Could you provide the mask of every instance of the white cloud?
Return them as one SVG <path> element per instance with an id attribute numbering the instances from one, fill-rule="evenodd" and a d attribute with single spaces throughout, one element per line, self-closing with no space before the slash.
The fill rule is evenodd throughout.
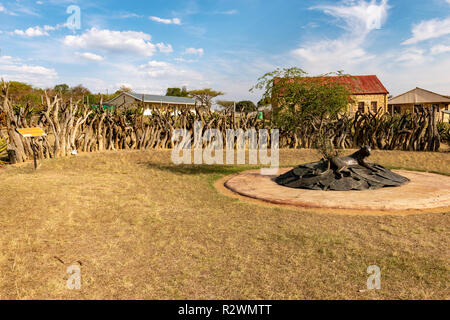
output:
<path id="1" fill-rule="evenodd" d="M 117 63 L 109 63 L 109 65 L 102 73 L 103 79 L 108 79 L 105 83 L 102 90 L 100 82 L 97 86 L 104 92 L 107 87 L 111 93 L 119 88 L 121 84 L 126 83 L 127 86 L 133 88 L 133 91 L 157 94 L 165 94 L 167 87 L 179 87 L 186 86 L 189 88 L 211 87 L 211 83 L 199 72 L 185 67 L 179 64 L 174 64 L 163 61 L 151 60 L 144 64 L 137 65 L 125 62 Z"/>
<path id="2" fill-rule="evenodd" d="M 448 45 L 435 45 L 437 46 L 433 46 L 430 50 L 431 54 L 435 55 L 443 53 L 450 52 L 450 46 Z M 450 4 L 450 0 L 448 0 L 449 2 Z"/>
<path id="3" fill-rule="evenodd" d="M 44 25 L 43 29 L 46 31 L 50 31 L 61 30 L 59 29 L 68 27 L 67 22 L 59 24 L 58 24 L 54 26 L 46 25 Z"/>
<path id="4" fill-rule="evenodd" d="M 319 66 L 322 68 L 322 72 L 327 72 L 339 69 L 346 69 L 345 67 L 351 64 L 357 64 L 371 59 L 374 57 L 366 52 L 361 46 L 362 44 L 360 39 L 355 40 L 351 38 L 341 38 L 343 39 L 331 40 L 325 40 L 310 44 L 308 46 L 302 47 L 293 51 L 294 56 L 304 59 L 309 65 L 312 70 Z"/>
<path id="5" fill-rule="evenodd" d="M 130 18 L 142 18 L 143 16 L 144 15 L 140 15 L 135 13 L 125 13 L 121 15 L 120 14 L 120 18 L 125 18 L 123 19 Z"/>
<path id="6" fill-rule="evenodd" d="M 420 87 L 435 92 L 445 95 L 450 95 L 450 79 L 446 73 L 442 70 L 450 70 L 450 59 L 436 59 L 436 60 L 425 63 L 414 65 L 413 74 L 411 72 L 412 69 L 410 64 L 404 64 L 398 65 L 398 63 L 390 64 L 389 62 L 377 72 L 377 74 L 387 88 L 394 96 L 403 93 L 416 87 Z"/>
<path id="7" fill-rule="evenodd" d="M 307 43 L 299 48 L 292 51 L 294 57 L 301 60 L 303 65 L 307 70 L 319 73 L 328 72 L 335 70 L 347 70 L 356 64 L 360 64 L 374 58 L 374 56 L 366 52 L 364 45 L 366 39 L 369 33 L 376 29 L 380 28 L 387 18 L 389 6 L 386 0 L 379 2 L 375 0 L 367 1 L 359 0 L 361 1 L 344 1 L 337 5 L 329 6 L 317 6 L 310 9 L 320 9 L 325 13 L 333 16 L 344 22 L 343 28 L 347 31 L 340 37 L 336 39 L 322 39 L 318 41 Z"/>
<path id="8" fill-rule="evenodd" d="M 160 23 L 167 24 L 172 24 L 179 25 L 181 24 L 181 20 L 179 18 L 167 19 L 162 18 L 154 16 L 152 16 L 148 17 L 153 21 Z"/>
<path id="9" fill-rule="evenodd" d="M 396 61 L 401 62 L 403 62 L 410 65 L 415 65 L 420 64 L 426 61 L 425 51 L 423 49 L 415 48 L 410 48 L 400 53 L 396 59 Z"/>
<path id="10" fill-rule="evenodd" d="M 59 24 L 55 26 L 45 25 L 42 27 L 39 26 L 31 27 L 25 30 L 16 29 L 16 30 L 10 34 L 14 34 L 22 36 L 30 37 L 45 36 L 49 36 L 48 30 L 49 31 L 54 31 L 66 26 L 65 22 L 64 24 Z"/>
<path id="11" fill-rule="evenodd" d="M 189 54 L 203 56 L 204 52 L 204 49 L 202 48 L 188 48 L 185 50 L 185 54 Z"/>
<path id="12" fill-rule="evenodd" d="M 139 66 L 139 69 L 145 74 L 151 77 L 156 77 L 170 74 L 174 72 L 174 66 L 169 63 L 160 61 L 154 61 L 154 60 Z"/>
<path id="13" fill-rule="evenodd" d="M 388 8 L 387 0 L 383 0 L 378 4 L 377 0 L 366 1 L 360 0 L 357 2 L 344 2 L 340 5 L 332 6 L 317 6 L 310 9 L 317 9 L 321 10 L 325 13 L 343 20 L 346 24 L 346 28 L 352 32 L 361 32 L 366 33 L 376 29 L 380 29 L 382 25 L 386 21 Z"/>
<path id="14" fill-rule="evenodd" d="M 25 30 L 26 31 L 17 29 L 13 33 L 21 36 L 30 37 L 47 36 L 49 35 L 47 31 L 45 31 L 45 27 L 43 30 L 41 27 L 37 26 L 35 27 L 31 27 Z"/>
<path id="15" fill-rule="evenodd" d="M 301 27 L 303 29 L 311 29 L 318 28 L 320 25 L 317 23 L 313 22 L 309 22 L 309 23 Z"/>
<path id="16" fill-rule="evenodd" d="M 56 30 L 58 26 L 57 27 L 46 25 L 44 25 L 43 29 L 46 31 L 52 31 Z"/>
<path id="17" fill-rule="evenodd" d="M 119 88 L 124 87 L 132 89 L 133 87 L 130 83 L 118 82 L 120 83 L 116 83 L 115 86 Z"/>
<path id="18" fill-rule="evenodd" d="M 106 83 L 104 79 L 100 79 L 91 77 L 82 77 L 80 78 L 76 78 L 76 82 L 72 82 L 77 84 L 81 83 L 84 86 L 90 89 L 91 92 L 106 92 L 108 87 L 109 87 L 107 83 Z M 70 81 L 66 81 L 66 83 L 70 83 Z"/>
<path id="19" fill-rule="evenodd" d="M 167 45 L 163 43 L 157 43 L 156 46 L 159 50 L 160 52 L 165 53 L 169 53 L 173 52 L 173 50 L 172 45 L 169 44 Z"/>
<path id="20" fill-rule="evenodd" d="M 54 69 L 41 66 L 24 64 L 20 59 L 13 58 L 9 56 L 0 56 L 0 78 L 10 81 L 25 81 L 34 85 L 39 86 L 48 86 L 52 85 L 58 78 L 58 74 Z"/>
<path id="21" fill-rule="evenodd" d="M 4 7 L 2 3 L 0 3 L 0 13 L 6 14 L 9 15 L 16 16 L 17 14 L 8 10 Z"/>
<path id="22" fill-rule="evenodd" d="M 185 63 L 193 63 L 198 61 L 196 60 L 188 59 L 184 59 L 184 58 L 179 57 L 174 59 L 176 62 Z"/>
<path id="23" fill-rule="evenodd" d="M 101 56 L 93 53 L 87 52 L 75 52 L 76 55 L 83 58 L 84 59 L 92 61 L 102 61 L 105 59 Z"/>
<path id="24" fill-rule="evenodd" d="M 139 76 L 143 76 L 149 78 L 156 78 L 168 82 L 172 81 L 181 82 L 204 81 L 204 79 L 202 75 L 195 71 L 186 69 L 177 65 L 168 62 L 162 61 L 151 60 L 145 64 L 139 66 L 137 69 Z"/>
<path id="25" fill-rule="evenodd" d="M 414 25 L 412 30 L 413 36 L 409 39 L 401 43 L 405 45 L 415 44 L 419 42 L 435 38 L 438 38 L 450 34 L 450 17 L 447 18 L 442 20 L 434 19 L 423 21 L 416 25 Z"/>
<path id="26" fill-rule="evenodd" d="M 142 32 L 128 31 L 121 31 L 101 30 L 93 28 L 80 35 L 75 35 L 66 36 L 63 41 L 65 45 L 78 48 L 103 50 L 108 52 L 119 53 L 132 53 L 144 56 L 152 56 L 155 51 L 155 45 L 150 42 L 151 36 L 148 34 Z"/>
<path id="27" fill-rule="evenodd" d="M 231 15 L 233 15 L 238 14 L 238 10 L 234 9 L 230 10 L 224 11 L 218 11 L 214 13 L 216 14 Z"/>
<path id="28" fill-rule="evenodd" d="M 10 2 L 9 5 L 13 7 L 14 13 L 10 12 L 11 15 L 18 15 L 17 13 L 39 17 L 40 15 L 35 8 L 27 4 L 24 4 L 23 1 L 16 1 L 14 2 Z"/>

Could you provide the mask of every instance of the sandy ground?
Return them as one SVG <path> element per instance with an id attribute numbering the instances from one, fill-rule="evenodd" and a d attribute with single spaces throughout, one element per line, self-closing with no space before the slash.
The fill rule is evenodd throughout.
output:
<path id="1" fill-rule="evenodd" d="M 274 176 L 262 176 L 258 170 L 252 170 L 228 177 L 222 181 L 223 185 L 230 190 L 242 196 L 275 204 L 313 208 L 348 210 L 354 212 L 375 211 L 382 214 L 401 214 L 436 211 L 441 212 L 449 211 L 450 205 L 450 177 L 431 173 L 406 171 L 402 170 L 394 171 L 412 180 L 403 186 L 394 188 L 383 188 L 378 190 L 356 191 L 320 191 L 288 188 L 277 184 L 273 181 Z M 281 169 L 278 174 L 286 172 L 291 169 Z"/>

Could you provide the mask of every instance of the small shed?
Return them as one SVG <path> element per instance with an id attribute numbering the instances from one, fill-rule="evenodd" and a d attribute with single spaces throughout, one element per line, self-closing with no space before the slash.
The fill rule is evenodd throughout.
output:
<path id="1" fill-rule="evenodd" d="M 118 96 L 104 103 L 113 106 L 118 109 L 125 110 L 137 105 L 142 105 L 143 102 L 145 107 L 151 109 L 157 108 L 169 111 L 184 109 L 193 109 L 196 104 L 195 100 L 190 98 L 184 97 L 179 97 L 167 96 L 155 95 L 143 94 L 131 92 L 122 92 Z"/>

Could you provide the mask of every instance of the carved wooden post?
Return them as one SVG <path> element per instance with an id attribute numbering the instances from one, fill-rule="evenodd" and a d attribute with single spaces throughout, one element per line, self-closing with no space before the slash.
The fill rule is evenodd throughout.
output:
<path id="1" fill-rule="evenodd" d="M 15 130 L 18 124 L 18 120 L 14 113 L 14 112 L 8 97 L 9 87 L 9 83 L 7 83 L 2 80 L 1 87 L 1 96 L 3 99 L 2 110 L 6 115 L 6 126 L 8 134 L 9 140 L 9 144 L 7 148 L 9 162 L 13 164 L 23 162 L 27 160 L 27 157 L 22 140 L 20 136 Z"/>

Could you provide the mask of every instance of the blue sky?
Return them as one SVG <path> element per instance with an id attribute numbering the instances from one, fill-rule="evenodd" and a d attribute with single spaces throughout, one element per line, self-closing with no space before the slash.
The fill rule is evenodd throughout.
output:
<path id="1" fill-rule="evenodd" d="M 322 0 L 285 0 L 281 1 L 251 0 L 118 1 L 50 0 L 32 1 L 20 0 L 12 1 L 0 0 L 0 76 L 8 80 L 24 81 L 40 87 L 51 87 L 58 83 L 82 84 L 95 92 L 114 92 L 123 84 L 138 92 L 164 94 L 166 88 L 186 86 L 190 89 L 209 87 L 226 92 L 226 99 L 250 99 L 257 102 L 260 94 L 247 92 L 259 76 L 278 67 L 298 66 L 313 75 L 340 70 L 353 74 L 376 74 L 394 96 L 417 86 L 450 95 L 450 0 L 353 0 L 332 1 Z M 80 20 L 75 11 L 67 12 L 68 6 L 77 6 L 80 10 Z"/>

